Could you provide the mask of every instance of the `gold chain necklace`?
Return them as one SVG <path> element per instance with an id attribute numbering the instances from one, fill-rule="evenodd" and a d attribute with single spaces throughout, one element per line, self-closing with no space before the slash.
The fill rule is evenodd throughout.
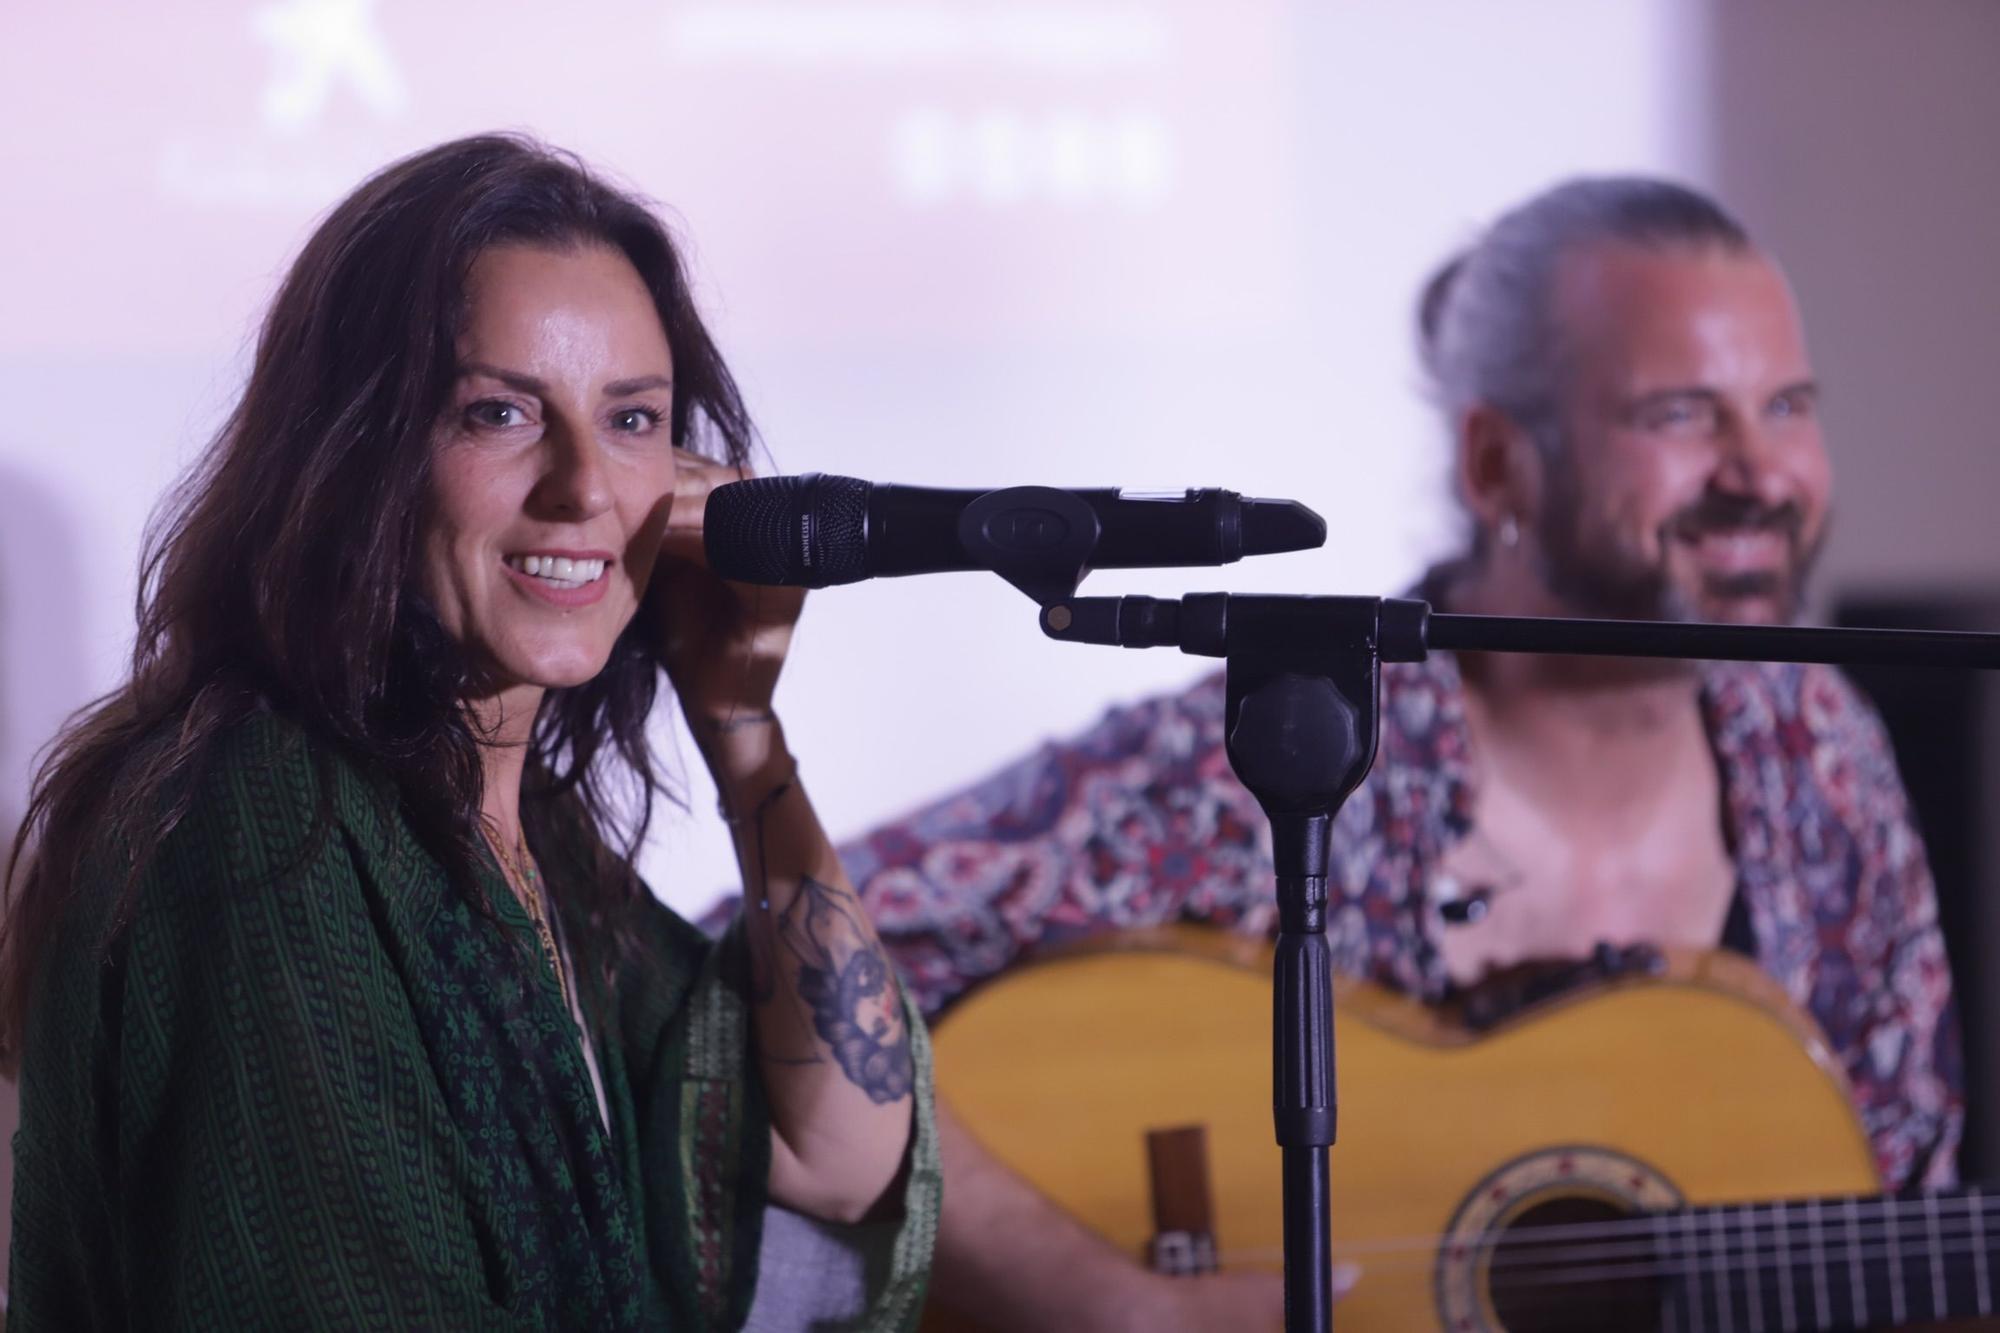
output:
<path id="1" fill-rule="evenodd" d="M 567 973 L 553 933 L 537 868 L 526 845 L 524 830 L 517 840 L 515 852 L 511 854 L 496 840 L 489 838 L 489 843 L 499 858 L 510 886 L 528 913 L 542 948 L 558 981 L 565 1012 L 573 1010 Z"/>

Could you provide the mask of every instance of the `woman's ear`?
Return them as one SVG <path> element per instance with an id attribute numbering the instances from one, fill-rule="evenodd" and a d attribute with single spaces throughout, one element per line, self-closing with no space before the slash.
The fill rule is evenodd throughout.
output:
<path id="1" fill-rule="evenodd" d="M 1457 420 L 1456 483 L 1476 526 L 1487 538 L 1532 525 L 1540 512 L 1544 481 L 1542 457 L 1529 433 L 1499 409 L 1481 403 L 1461 411 Z"/>

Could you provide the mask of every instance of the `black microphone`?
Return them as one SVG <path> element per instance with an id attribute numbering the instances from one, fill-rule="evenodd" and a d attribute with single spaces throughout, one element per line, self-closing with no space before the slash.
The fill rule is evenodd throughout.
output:
<path id="1" fill-rule="evenodd" d="M 1060 552 L 1082 569 L 1222 565 L 1252 555 L 1316 548 L 1326 541 L 1325 520 L 1296 500 L 1249 499 L 1218 488 L 1152 494 L 1114 489 L 1068 490 L 1027 486 L 986 491 L 920 488 L 811 473 L 728 482 L 709 493 L 704 519 L 705 544 L 710 568 L 727 578 L 750 583 L 818 588 L 876 577 L 977 569 L 1005 570 L 1011 562 Z"/>

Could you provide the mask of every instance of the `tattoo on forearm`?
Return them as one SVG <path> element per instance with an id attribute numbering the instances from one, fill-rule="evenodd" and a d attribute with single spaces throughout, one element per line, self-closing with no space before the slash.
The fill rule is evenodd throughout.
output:
<path id="1" fill-rule="evenodd" d="M 891 1103 L 911 1093 L 913 1078 L 911 1039 L 903 1015 L 898 984 L 880 946 L 858 916 L 859 908 L 851 898 L 808 876 L 802 879 L 797 895 L 775 921 L 777 940 L 798 961 L 798 993 L 810 1013 L 813 1029 L 827 1045 L 848 1079 L 878 1103 Z"/>

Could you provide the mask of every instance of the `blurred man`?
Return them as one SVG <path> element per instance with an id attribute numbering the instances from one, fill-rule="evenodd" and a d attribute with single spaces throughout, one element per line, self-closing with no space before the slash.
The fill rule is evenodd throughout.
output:
<path id="1" fill-rule="evenodd" d="M 1734 949 L 1754 958 L 1821 1024 L 1844 1065 L 1888 1186 L 1949 1183 L 1962 1113 L 1957 1038 L 1930 874 L 1878 721 L 1830 668 L 1435 653 L 1427 663 L 1383 667 L 1382 741 L 1373 772 L 1336 821 L 1328 930 L 1339 967 L 1431 1000 L 1514 961 L 1585 956 L 1598 942 Z M 1783 273 L 1715 203 L 1660 181 L 1577 180 L 1524 203 L 1431 281 L 1420 304 L 1423 355 L 1454 440 L 1456 489 L 1469 523 L 1465 551 L 1427 576 L 1417 595 L 1450 612 L 1770 623 L 1792 618 L 1826 526 L 1831 477 L 1800 320 Z M 919 999 L 933 1014 L 1036 942 L 1091 929 L 1194 919 L 1261 934 L 1276 929 L 1266 822 L 1224 757 L 1222 678 L 1115 712 L 1078 740 L 1048 746 L 981 785 L 851 845 L 842 856 Z M 946 1202 L 933 1290 L 998 1328 L 1041 1329 L 1276 1327 L 1283 1303 L 1275 1277 L 1156 1278 L 1090 1234 L 948 1124 Z"/>

